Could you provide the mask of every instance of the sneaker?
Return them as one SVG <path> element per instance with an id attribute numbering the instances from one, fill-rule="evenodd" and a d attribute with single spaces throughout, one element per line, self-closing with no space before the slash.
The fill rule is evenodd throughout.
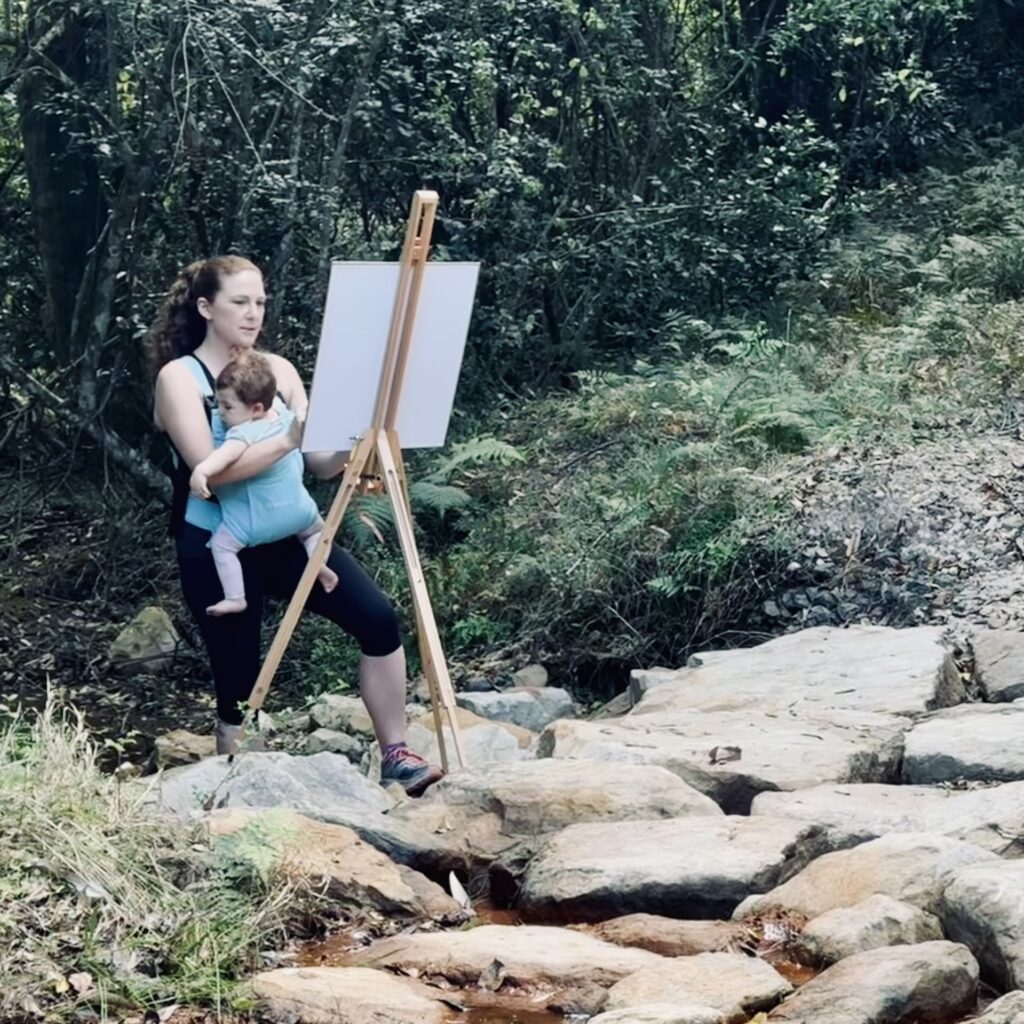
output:
<path id="1" fill-rule="evenodd" d="M 391 782 L 398 782 L 410 797 L 420 797 L 429 786 L 440 780 L 445 775 L 441 768 L 430 763 L 404 746 L 387 752 L 383 759 L 381 770 L 381 785 L 385 786 Z"/>

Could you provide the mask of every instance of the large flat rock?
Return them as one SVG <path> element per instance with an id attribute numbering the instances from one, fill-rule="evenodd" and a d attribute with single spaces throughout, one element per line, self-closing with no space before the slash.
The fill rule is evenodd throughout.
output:
<path id="1" fill-rule="evenodd" d="M 736 953 L 713 952 L 667 960 L 646 966 L 617 983 L 609 990 L 606 1008 L 612 1010 L 647 1004 L 667 1004 L 707 1006 L 719 1011 L 722 1021 L 743 1021 L 752 1015 L 772 1008 L 793 990 L 791 984 L 763 960 Z"/>
<path id="2" fill-rule="evenodd" d="M 347 827 L 322 823 L 285 809 L 262 810 L 224 809 L 213 813 L 208 820 L 210 833 L 236 858 L 246 860 L 258 867 L 272 863 L 292 881 L 318 889 L 334 903 L 358 914 L 370 909 L 390 919 L 427 918 L 459 923 L 468 916 L 458 903 L 437 884 L 411 868 L 395 863 Z"/>
<path id="3" fill-rule="evenodd" d="M 923 786 L 867 784 L 817 786 L 792 793 L 763 793 L 754 799 L 751 814 L 793 818 L 820 824 L 828 830 L 830 844 L 835 848 L 847 847 L 893 833 L 932 833 L 962 840 L 1007 857 L 1020 857 L 1024 852 L 1017 840 L 1024 832 L 1024 785 L 1024 781 L 980 789 L 963 791 Z"/>
<path id="4" fill-rule="evenodd" d="M 285 807 L 320 819 L 329 812 L 383 812 L 391 806 L 392 800 L 379 786 L 371 782 L 343 756 L 326 752 L 309 756 L 294 756 L 286 753 L 246 751 L 230 763 L 226 756 L 205 759 L 198 763 L 166 771 L 149 784 L 151 798 L 165 809 L 177 814 L 190 814 L 201 810 L 209 800 L 213 807 L 247 807 L 256 808 Z"/>
<path id="5" fill-rule="evenodd" d="M 1014 631 L 986 630 L 973 637 L 971 642 L 977 683 L 986 701 L 999 702 L 1012 701 L 1024 696 L 1024 634 Z"/>
<path id="6" fill-rule="evenodd" d="M 499 692 L 461 693 L 456 695 L 457 704 L 483 718 L 510 723 L 537 733 L 551 722 L 559 718 L 572 716 L 574 708 L 572 698 L 566 690 L 555 687 L 518 687 Z"/>
<path id="7" fill-rule="evenodd" d="M 360 965 L 407 972 L 414 969 L 420 976 L 441 977 L 458 986 L 477 986 L 481 975 L 497 960 L 502 964 L 507 984 L 528 988 L 544 985 L 566 988 L 593 985 L 607 987 L 639 969 L 665 959 L 647 951 L 619 947 L 571 929 L 534 925 L 514 926 L 486 925 L 465 931 L 412 934 L 379 941 L 356 958 Z"/>
<path id="8" fill-rule="evenodd" d="M 688 956 L 704 952 L 723 951 L 745 933 L 745 926 L 733 921 L 699 920 L 679 920 L 656 915 L 638 913 L 610 919 L 589 927 L 590 933 L 601 939 L 620 945 L 638 947 L 668 957 Z"/>
<path id="9" fill-rule="evenodd" d="M 794 709 L 696 710 L 667 710 L 598 721 L 558 721 L 549 726 L 541 735 L 538 753 L 543 757 L 624 763 L 661 765 L 716 801 L 727 813 L 748 813 L 752 798 L 763 791 L 801 789 L 823 782 L 897 782 L 903 749 L 902 734 L 913 724 L 907 717 L 842 709 L 822 710 L 804 705 L 798 714 Z"/>
<path id="10" fill-rule="evenodd" d="M 1024 780 L 1024 704 L 971 704 L 943 710 L 915 726 L 906 736 L 902 776 L 907 783 L 936 783 L 960 779 L 990 781 Z"/>
<path id="11" fill-rule="evenodd" d="M 542 835 L 578 822 L 689 817 L 693 815 L 722 816 L 721 810 L 713 801 L 665 769 L 655 766 L 547 760 L 478 766 L 453 772 L 430 790 L 426 798 L 397 807 L 388 817 L 440 834 L 449 833 L 462 839 L 470 856 L 485 860 L 509 845 L 509 838 Z"/>
<path id="12" fill-rule="evenodd" d="M 846 958 L 802 986 L 798 991 L 769 1014 L 769 1021 L 784 1021 L 793 1024 L 910 1024 L 957 1020 L 973 1009 L 977 996 L 978 966 L 968 949 L 955 943 L 939 940 L 912 945 L 870 950 Z"/>
<path id="13" fill-rule="evenodd" d="M 960 870 L 944 892 L 940 914 L 949 937 L 968 945 L 975 953 L 987 978 L 1003 989 L 1024 988 L 1024 861 L 973 864 Z"/>
<path id="14" fill-rule="evenodd" d="M 989 863 L 1004 865 L 1005 861 L 974 845 L 930 834 L 909 833 L 889 835 L 852 848 L 826 854 L 813 861 L 795 876 L 768 892 L 747 898 L 732 915 L 737 920 L 778 910 L 795 911 L 811 919 L 837 907 L 850 907 L 877 893 L 890 896 L 936 914 L 946 887 L 962 868 L 972 864 Z"/>
<path id="15" fill-rule="evenodd" d="M 749 894 L 765 892 L 797 871 L 822 851 L 822 829 L 807 823 L 765 818 L 696 816 L 684 819 L 572 825 L 546 840 L 526 870 L 519 896 L 520 905 L 534 914 L 558 920 L 600 920 L 638 911 L 674 917 L 715 919 L 725 917 Z"/>
<path id="16" fill-rule="evenodd" d="M 845 709 L 911 715 L 961 703 L 967 694 L 950 655 L 941 644 L 941 629 L 925 627 L 900 630 L 877 626 L 853 626 L 843 629 L 820 627 L 792 633 L 751 648 L 698 656 L 699 667 L 680 670 L 678 682 L 662 682 L 648 691 L 631 714 L 639 715 L 684 708 L 708 711 L 745 710 L 795 711 L 800 718 L 813 709 Z"/>
<path id="17" fill-rule="evenodd" d="M 412 980 L 397 978 L 385 972 L 359 968 L 308 967 L 304 968 L 284 968 L 257 974 L 250 983 L 253 991 L 273 1019 L 301 1021 L 305 1024 L 441 1024 L 450 1019 L 450 1008 L 433 998 L 428 988 Z"/>
<path id="18" fill-rule="evenodd" d="M 591 1018 L 587 1024 L 722 1024 L 722 1014 L 716 1009 L 710 1007 L 691 1004 L 663 1003 L 659 1004 L 646 1004 L 604 1012 Z"/>

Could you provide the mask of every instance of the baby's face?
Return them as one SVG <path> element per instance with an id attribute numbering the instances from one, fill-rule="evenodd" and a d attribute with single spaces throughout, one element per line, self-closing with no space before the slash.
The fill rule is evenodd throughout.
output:
<path id="1" fill-rule="evenodd" d="M 217 399 L 220 416 L 224 424 L 228 427 L 234 427 L 253 419 L 253 408 L 243 403 L 239 398 L 233 388 L 224 388 L 217 391 Z"/>

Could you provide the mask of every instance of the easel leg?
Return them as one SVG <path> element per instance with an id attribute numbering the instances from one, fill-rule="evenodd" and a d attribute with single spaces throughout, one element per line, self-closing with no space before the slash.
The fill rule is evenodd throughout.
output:
<path id="1" fill-rule="evenodd" d="M 375 433 L 371 431 L 359 441 L 352 453 L 341 484 L 326 518 L 319 542 L 302 575 L 279 627 L 248 700 L 246 723 L 262 705 L 320 570 L 329 555 L 333 541 L 340 527 L 344 514 L 359 483 L 364 469 L 374 449 Z"/>
<path id="2" fill-rule="evenodd" d="M 401 458 L 393 435 L 378 431 L 376 451 L 394 513 L 401 546 L 412 590 L 424 672 L 431 690 L 431 699 L 443 767 L 447 772 L 450 767 L 443 731 L 444 723 L 450 728 L 458 767 L 466 766 L 453 692 L 416 546 L 412 519 L 404 483 Z"/>

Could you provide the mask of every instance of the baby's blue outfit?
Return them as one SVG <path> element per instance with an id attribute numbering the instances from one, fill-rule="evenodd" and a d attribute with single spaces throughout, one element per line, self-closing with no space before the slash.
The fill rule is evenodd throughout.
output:
<path id="1" fill-rule="evenodd" d="M 222 523 L 243 546 L 269 543 L 300 532 L 313 524 L 320 515 L 315 503 L 302 484 L 303 460 L 300 451 L 294 450 L 260 474 L 245 480 L 219 486 L 216 491 L 219 503 L 207 501 L 190 494 L 186 503 L 185 521 L 213 534 Z M 295 416 L 278 397 L 272 407 L 280 414 L 274 422 L 253 421 L 227 431 L 215 402 L 211 410 L 211 429 L 215 448 L 219 447 L 235 431 L 255 430 L 239 438 L 249 443 L 286 432 Z M 213 393 L 201 367 L 193 357 L 183 360 L 190 369 L 204 398 L 213 401 Z"/>
<path id="2" fill-rule="evenodd" d="M 296 449 L 259 474 L 246 480 L 219 486 L 216 491 L 221 507 L 222 525 L 242 544 L 247 547 L 273 542 L 302 532 L 314 526 L 320 518 L 318 508 L 302 482 L 303 460 L 301 455 Z M 295 419 L 294 415 L 278 398 L 273 405 L 279 416 L 269 422 L 265 419 L 252 420 L 227 430 L 224 441 L 239 440 L 248 445 L 286 433 Z"/>

